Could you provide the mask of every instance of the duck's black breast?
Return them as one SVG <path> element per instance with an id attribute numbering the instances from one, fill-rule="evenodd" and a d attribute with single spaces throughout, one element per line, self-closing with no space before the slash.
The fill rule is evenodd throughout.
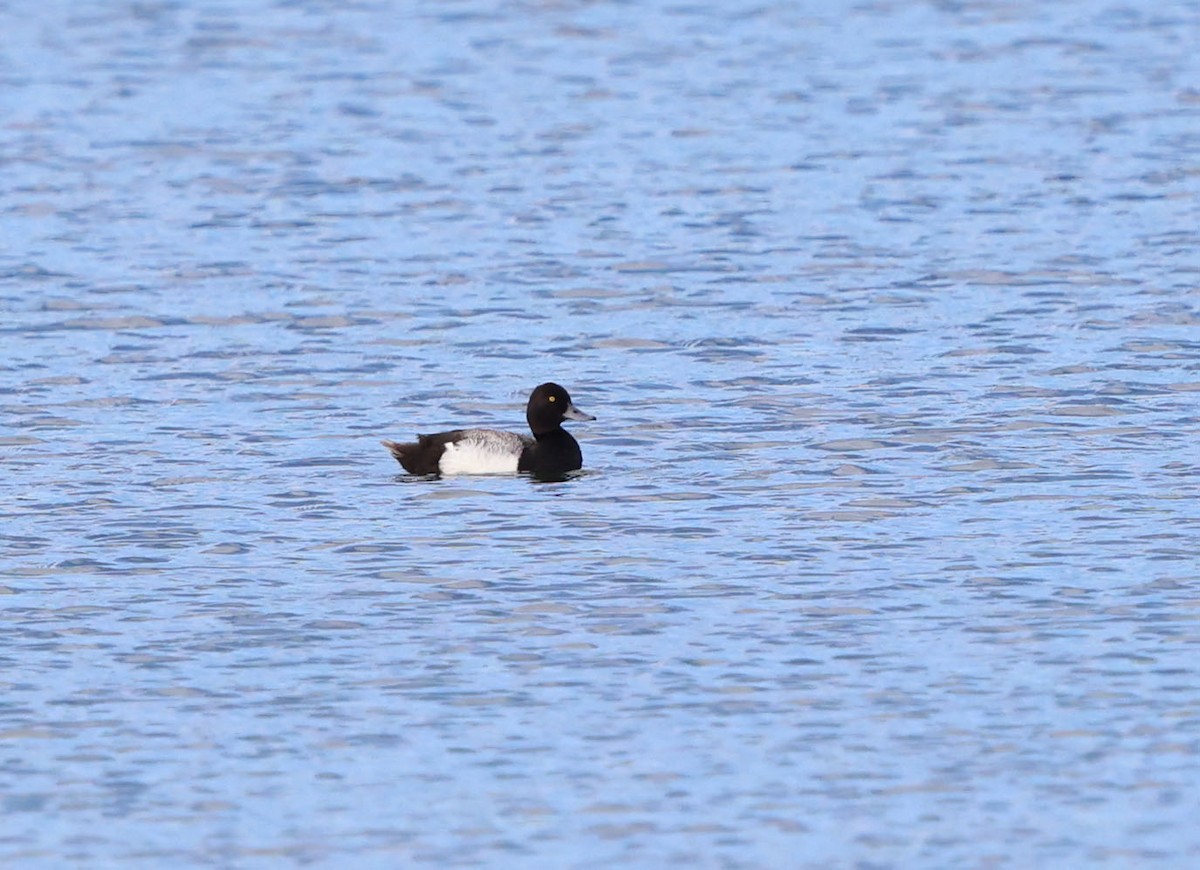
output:
<path id="1" fill-rule="evenodd" d="M 540 475 L 555 475 L 580 469 L 582 465 L 582 454 L 577 441 L 565 430 L 560 427 L 552 431 L 537 435 L 534 443 L 523 450 L 518 462 L 518 471 L 529 472 Z"/>

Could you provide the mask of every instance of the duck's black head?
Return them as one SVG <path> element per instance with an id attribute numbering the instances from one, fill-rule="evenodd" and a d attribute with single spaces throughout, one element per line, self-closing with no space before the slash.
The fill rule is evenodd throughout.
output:
<path id="1" fill-rule="evenodd" d="M 595 417 L 579 411 L 573 404 L 567 391 L 556 383 L 545 383 L 535 388 L 530 397 L 526 412 L 528 424 L 535 435 L 551 432 L 559 428 L 564 419 L 583 421 L 595 420 Z"/>

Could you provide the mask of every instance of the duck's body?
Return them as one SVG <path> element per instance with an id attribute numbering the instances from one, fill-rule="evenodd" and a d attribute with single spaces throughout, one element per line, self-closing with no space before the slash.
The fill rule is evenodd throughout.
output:
<path id="1" fill-rule="evenodd" d="M 461 429 L 427 435 L 417 435 L 417 442 L 401 443 L 386 440 L 382 442 L 407 472 L 414 474 L 494 474 L 528 472 L 540 476 L 559 475 L 582 468 L 582 457 L 578 442 L 560 425 L 564 419 L 591 420 L 596 419 L 575 409 L 565 389 L 552 382 L 536 387 L 529 400 L 525 414 L 534 437 L 506 431 L 485 429 Z"/>

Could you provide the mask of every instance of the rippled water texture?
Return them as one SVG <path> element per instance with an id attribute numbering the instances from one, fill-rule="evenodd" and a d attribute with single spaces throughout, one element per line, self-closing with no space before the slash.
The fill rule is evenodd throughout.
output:
<path id="1" fill-rule="evenodd" d="M 378 866 L 1047 867 L 1200 865 L 1200 507 L 1200 52 L 1197 2 L 558 3 L 50 2 L 0 5 L 0 406 L 0 627 L 0 862 L 7 866 Z M 428 480 L 406 477 L 377 441 L 466 424 L 520 429 L 529 388 L 555 379 L 598 421 L 576 425 L 586 473 L 562 484 L 511 477 Z"/>

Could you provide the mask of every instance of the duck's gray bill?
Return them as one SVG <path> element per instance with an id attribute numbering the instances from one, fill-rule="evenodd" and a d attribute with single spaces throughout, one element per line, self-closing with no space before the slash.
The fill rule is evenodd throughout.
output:
<path id="1" fill-rule="evenodd" d="M 592 421 L 597 419 L 593 416 L 585 413 L 576 408 L 572 403 L 564 410 L 563 417 L 566 419 L 578 421 Z"/>

